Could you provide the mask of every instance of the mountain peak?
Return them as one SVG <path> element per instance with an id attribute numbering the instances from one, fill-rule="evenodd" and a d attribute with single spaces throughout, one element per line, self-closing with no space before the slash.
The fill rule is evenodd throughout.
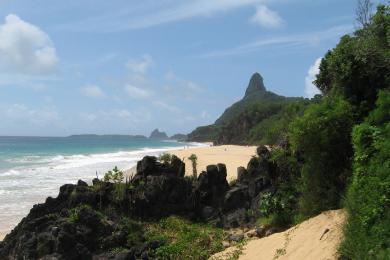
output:
<path id="1" fill-rule="evenodd" d="M 245 97 L 246 97 L 258 92 L 262 92 L 266 91 L 266 89 L 264 85 L 263 78 L 260 74 L 256 72 L 256 73 L 253 74 L 251 78 L 248 86 L 245 93 Z"/>

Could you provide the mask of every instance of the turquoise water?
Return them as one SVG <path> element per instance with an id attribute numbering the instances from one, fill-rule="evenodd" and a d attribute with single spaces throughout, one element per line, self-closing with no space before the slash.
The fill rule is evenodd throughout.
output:
<path id="1" fill-rule="evenodd" d="M 48 162 L 51 160 L 56 160 L 60 156 L 84 155 L 114 153 L 126 151 L 130 151 L 154 149 L 162 149 L 176 147 L 180 147 L 186 144 L 173 141 L 166 141 L 145 139 L 133 138 L 125 136 L 77 136 L 73 137 L 0 137 L 0 170 L 12 168 L 12 167 L 34 165 Z"/>
<path id="2" fill-rule="evenodd" d="M 43 202 L 49 196 L 57 197 L 59 187 L 66 183 L 75 183 L 79 179 L 90 181 L 97 175 L 101 178 L 106 171 L 116 166 L 123 170 L 136 166 L 136 162 L 146 155 L 158 155 L 168 150 L 179 149 L 185 146 L 196 146 L 201 144 L 191 143 L 182 143 L 174 141 L 167 141 L 132 138 L 125 136 L 77 136 L 75 137 L 0 137 L 0 234 L 8 233 L 29 211 L 34 204 Z"/>

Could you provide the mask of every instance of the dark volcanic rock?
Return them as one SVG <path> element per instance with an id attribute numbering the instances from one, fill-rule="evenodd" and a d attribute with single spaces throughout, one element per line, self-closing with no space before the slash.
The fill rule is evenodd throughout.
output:
<path id="1" fill-rule="evenodd" d="M 264 85 L 263 78 L 260 74 L 256 72 L 256 73 L 253 74 L 251 78 L 245 93 L 245 97 L 247 97 L 257 93 L 266 91 L 266 89 Z"/>

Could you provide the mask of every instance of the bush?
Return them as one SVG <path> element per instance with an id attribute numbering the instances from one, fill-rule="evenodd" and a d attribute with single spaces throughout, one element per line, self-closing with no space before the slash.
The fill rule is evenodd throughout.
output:
<path id="1" fill-rule="evenodd" d="M 159 161 L 163 162 L 164 164 L 169 165 L 171 163 L 172 159 L 172 155 L 168 153 L 164 153 L 159 156 Z"/>
<path id="2" fill-rule="evenodd" d="M 76 223 L 80 221 L 80 212 L 83 211 L 92 211 L 96 212 L 96 213 L 99 218 L 103 218 L 103 216 L 100 212 L 96 211 L 91 207 L 88 205 L 81 205 L 79 206 L 78 206 L 69 210 L 69 215 L 67 219 L 68 222 L 72 223 Z"/>
<path id="3" fill-rule="evenodd" d="M 127 233 L 127 247 L 131 248 L 132 247 L 142 244 L 143 240 L 143 236 L 144 232 L 143 223 L 141 223 L 126 217 L 123 217 L 120 222 L 119 229 Z"/>
<path id="4" fill-rule="evenodd" d="M 169 217 L 162 220 L 157 224 L 150 225 L 145 235 L 147 241 L 153 241 L 158 240 L 163 244 L 156 251 L 155 259 L 208 259 L 208 257 L 215 253 L 223 250 L 222 239 L 223 241 L 223 230 L 203 224 L 193 223 L 178 217 Z"/>
<path id="5" fill-rule="evenodd" d="M 124 178 L 124 173 L 117 168 L 117 166 L 114 167 L 114 168 L 106 173 L 105 173 L 104 177 L 104 181 L 106 182 L 110 182 L 119 183 L 123 182 Z"/>
<path id="6" fill-rule="evenodd" d="M 390 121 L 390 92 L 380 92 L 376 109 L 370 113 L 368 118 L 361 124 L 355 127 L 353 131 L 354 162 L 353 169 L 353 178 L 347 196 L 347 203 L 348 219 L 345 231 L 345 239 L 340 249 L 341 253 L 345 258 L 352 259 L 390 259 Z"/>
<path id="7" fill-rule="evenodd" d="M 301 186 L 300 213 L 307 217 L 312 216 L 326 210 L 339 208 L 351 170 L 350 169 L 352 152 L 351 139 L 350 135 L 353 123 L 353 110 L 350 104 L 341 97 L 332 95 L 325 97 L 321 103 L 312 105 L 306 110 L 303 116 L 295 120 L 290 126 L 289 136 L 292 148 L 295 154 L 303 159 L 303 164 L 301 172 Z"/>

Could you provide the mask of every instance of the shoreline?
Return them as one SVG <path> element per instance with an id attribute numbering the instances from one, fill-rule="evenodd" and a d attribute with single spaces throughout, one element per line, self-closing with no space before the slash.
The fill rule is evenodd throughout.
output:
<path id="1" fill-rule="evenodd" d="M 205 170 L 207 165 L 222 163 L 226 164 L 227 170 L 227 180 L 230 181 L 236 179 L 237 175 L 237 167 L 243 166 L 246 167 L 248 162 L 252 156 L 256 154 L 256 146 L 248 146 L 228 145 L 214 146 L 210 143 L 197 143 L 197 145 L 191 146 L 184 145 L 176 148 L 168 148 L 158 152 L 154 151 L 149 153 L 142 154 L 143 156 L 150 155 L 158 156 L 163 153 L 168 153 L 173 154 L 184 160 L 186 164 L 186 175 L 192 175 L 192 166 L 188 158 L 191 154 L 196 154 L 198 158 L 198 163 L 197 170 L 198 174 L 204 170 Z M 136 171 L 136 163 L 134 166 L 124 170 L 125 176 L 129 176 Z M 14 227 L 7 232 L 0 232 L 0 240 L 1 242 L 4 238 Z M 92 180 L 88 180 L 89 183 Z"/>

